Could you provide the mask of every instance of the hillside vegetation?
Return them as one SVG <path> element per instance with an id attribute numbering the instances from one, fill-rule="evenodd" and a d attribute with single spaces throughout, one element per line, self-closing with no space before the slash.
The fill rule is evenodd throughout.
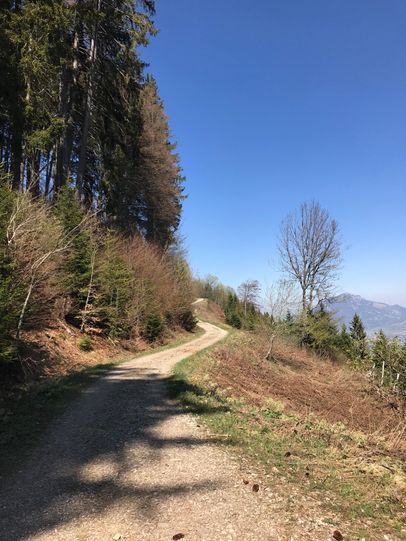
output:
<path id="1" fill-rule="evenodd" d="M 406 476 L 403 468 L 406 455 L 405 437 L 406 429 L 404 402 L 397 400 L 391 402 L 381 399 L 365 375 L 341 363 L 320 357 L 306 348 L 299 348 L 279 338 L 274 344 L 272 360 L 268 360 L 269 334 L 261 332 L 250 333 L 238 331 L 224 344 L 213 351 L 185 361 L 176 369 L 177 390 L 187 408 L 199 413 L 212 432 L 220 434 L 225 444 L 236 449 L 241 457 L 249 457 L 251 466 L 257 468 L 265 483 L 281 494 L 289 493 L 289 483 L 295 486 L 295 504 L 300 517 L 300 493 L 305 497 L 315 497 L 322 502 L 318 517 L 343 533 L 346 539 L 361 539 L 380 540 L 387 534 L 389 539 L 403 539 L 406 532 L 401 528 L 405 517 Z"/>
<path id="2" fill-rule="evenodd" d="M 212 433 L 219 435 L 224 443 L 234 448 L 243 460 L 247 460 L 271 490 L 277 489 L 280 495 L 295 494 L 292 513 L 299 517 L 301 512 L 300 500 L 318 502 L 317 519 L 330 524 L 348 539 L 378 540 L 383 539 L 404 539 L 406 535 L 404 528 L 406 487 L 406 411 L 404 379 L 395 376 L 403 373 L 405 345 L 396 340 L 388 340 L 382 332 L 370 344 L 359 316 L 354 317 L 349 328 L 339 329 L 331 314 L 322 305 L 313 310 L 291 314 L 282 298 L 280 314 L 286 313 L 286 317 L 260 312 L 257 307 L 255 281 L 245 282 L 237 295 L 212 277 L 199 281 L 200 293 L 208 296 L 195 306 L 201 317 L 222 323 L 221 311 L 225 321 L 237 328 L 225 343 L 214 350 L 184 361 L 177 368 L 175 389 L 187 408 L 200 414 Z M 254 292 L 245 307 L 247 283 Z"/>
<path id="3" fill-rule="evenodd" d="M 193 299 L 191 275 L 177 236 L 182 207 L 184 181 L 162 101 L 155 80 L 146 70 L 138 51 L 156 31 L 153 24 L 154 2 L 150 0 L 135 3 L 127 0 L 100 2 L 31 1 L 1 2 L 0 14 L 0 377 L 9 385 L 65 373 L 69 361 L 74 369 L 76 353 L 81 351 L 82 359 L 101 359 L 103 350 L 109 353 L 143 349 L 148 344 L 165 341 L 176 329 L 194 330 L 195 322 L 190 306 Z"/>

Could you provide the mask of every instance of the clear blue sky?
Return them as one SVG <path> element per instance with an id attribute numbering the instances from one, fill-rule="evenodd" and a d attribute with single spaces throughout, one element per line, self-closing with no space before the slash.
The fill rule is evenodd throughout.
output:
<path id="1" fill-rule="evenodd" d="M 193 270 L 201 275 L 213 272 L 225 283 L 235 287 L 249 277 L 268 284 L 277 278 L 277 238 L 281 220 L 304 200 L 317 199 L 339 222 L 345 247 L 345 260 L 339 290 L 360 294 L 370 299 L 406 305 L 406 0 L 258 0 L 254 2 L 234 0 L 158 0 L 156 23 L 160 31 L 143 54 L 158 82 L 187 179 L 188 198 L 184 206 L 183 229 Z"/>

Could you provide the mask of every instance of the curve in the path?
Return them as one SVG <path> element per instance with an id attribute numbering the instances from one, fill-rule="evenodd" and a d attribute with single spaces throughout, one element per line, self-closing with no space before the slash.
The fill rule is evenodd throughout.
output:
<path id="1" fill-rule="evenodd" d="M 87 390 L 46 433 L 30 459 L 20 472 L 8 480 L 0 479 L 0 539 L 55 539 L 76 539 L 76 524 L 97 521 L 100 514 L 131 500 L 140 510 L 142 516 L 154 508 L 153 495 L 160 492 L 159 483 L 154 487 L 143 486 L 133 480 L 128 484 L 123 480 L 130 472 L 134 473 L 141 464 L 157 465 L 164 449 L 174 442 L 156 429 L 179 416 L 180 412 L 176 404 L 168 399 L 166 380 L 177 362 L 219 341 L 227 335 L 226 331 L 201 321 L 205 334 L 197 339 L 177 347 L 123 363 Z M 94 534 L 94 539 L 107 538 L 107 525 Z M 192 444 L 186 439 L 179 438 L 175 444 L 182 446 Z M 93 534 L 86 534 L 85 539 L 93 539 Z M 122 525 L 121 518 L 113 529 Z M 72 533 L 55 533 L 69 531 L 72 526 Z M 169 494 L 171 488 L 162 491 Z"/>
<path id="2" fill-rule="evenodd" d="M 302 523 L 293 524 L 290 498 L 278 498 L 265 488 L 256 493 L 250 485 L 243 484 L 239 464 L 222 450 L 204 429 L 199 427 L 194 417 L 182 411 L 179 405 L 168 397 L 168 379 L 175 364 L 182 359 L 215 343 L 226 336 L 226 332 L 208 323 L 201 323 L 206 335 L 187 344 L 123 364 L 87 390 L 48 431 L 25 468 L 0 488 L 0 540 L 108 541 L 112 539 L 154 541 L 170 540 L 177 534 L 183 534 L 185 541 L 210 540 L 258 540 L 327 539 L 316 534 L 313 521 L 305 532 Z"/>

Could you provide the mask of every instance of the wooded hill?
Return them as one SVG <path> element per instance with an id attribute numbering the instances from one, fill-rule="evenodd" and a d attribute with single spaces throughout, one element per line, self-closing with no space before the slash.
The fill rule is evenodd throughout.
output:
<path id="1" fill-rule="evenodd" d="M 181 214 L 183 179 L 161 99 L 153 76 L 147 76 L 138 51 L 156 31 L 153 24 L 154 1 L 146 0 L 135 3 L 129 0 L 18 0 L 0 2 L 0 276 L 0 357 L 3 367 L 17 366 L 19 346 L 25 328 L 43 328 L 56 318 L 64 318 L 87 334 L 95 333 L 117 338 L 141 336 L 154 341 L 167 326 L 180 324 L 190 329 L 195 323 L 189 307 L 192 299 L 190 272 L 175 237 Z"/>
<path id="2" fill-rule="evenodd" d="M 144 65 L 138 54 L 138 47 L 148 44 L 148 37 L 156 32 L 150 17 L 154 14 L 154 3 L 149 0 L 135 3 L 129 0 L 117 1 L 57 0 L 1 2 L 0 17 L 0 156 L 5 172 L 11 175 L 13 189 L 28 189 L 36 196 L 42 193 L 48 199 L 54 199 L 59 189 L 69 184 L 75 187 L 80 201 L 88 208 L 97 207 L 106 222 L 116 225 L 126 232 L 141 231 L 147 239 L 165 246 L 171 239 L 180 219 L 182 183 L 178 159 L 170 142 L 167 120 L 153 78 L 143 78 Z"/>

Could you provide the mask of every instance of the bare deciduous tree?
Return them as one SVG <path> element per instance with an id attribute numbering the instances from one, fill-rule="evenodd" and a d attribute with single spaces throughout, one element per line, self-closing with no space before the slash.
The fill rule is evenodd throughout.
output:
<path id="1" fill-rule="evenodd" d="M 259 282 L 256 280 L 247 280 L 241 284 L 238 288 L 238 295 L 240 300 L 244 307 L 244 315 L 247 316 L 247 309 L 249 305 L 256 307 L 258 306 L 258 299 L 261 288 Z"/>
<path id="2" fill-rule="evenodd" d="M 302 308 L 304 312 L 312 308 L 316 299 L 322 301 L 331 295 L 334 284 L 341 261 L 341 245 L 338 224 L 320 204 L 314 201 L 309 203 L 303 203 L 297 213 L 289 215 L 282 225 L 279 246 L 282 268 L 292 280 L 300 286 L 302 301 Z"/>
<path id="3" fill-rule="evenodd" d="M 24 318 L 32 296 L 36 293 L 36 302 L 37 306 L 36 315 L 40 315 L 47 301 L 53 299 L 58 289 L 58 285 L 55 276 L 56 270 L 60 262 L 59 254 L 62 251 L 60 241 L 63 235 L 60 225 L 51 214 L 48 206 L 41 200 L 34 200 L 28 192 L 18 195 L 7 229 L 7 243 L 14 260 L 17 264 L 16 275 L 26 291 L 24 302 L 21 309 L 15 337 L 19 338 Z"/>
<path id="4" fill-rule="evenodd" d="M 294 284 L 291 280 L 281 279 L 276 282 L 268 289 L 267 294 L 266 302 L 269 313 L 276 321 L 282 319 L 293 309 L 297 310 L 297 291 Z"/>
<path id="5" fill-rule="evenodd" d="M 266 329 L 269 334 L 270 345 L 265 357 L 268 361 L 273 360 L 273 351 L 275 342 L 280 338 L 286 336 L 287 332 L 287 323 L 284 319 L 291 310 L 296 311 L 299 303 L 297 295 L 297 289 L 295 283 L 291 280 L 281 279 L 276 282 L 268 289 L 267 294 L 266 302 L 269 313 L 272 318 L 272 325 Z"/>
<path id="6" fill-rule="evenodd" d="M 29 306 L 31 320 L 47 319 L 46 308 L 52 306 L 61 288 L 60 280 L 58 274 L 64 255 L 74 240 L 82 223 L 65 234 L 60 223 L 53 214 L 48 204 L 40 198 L 33 198 L 29 191 L 18 195 L 7 228 L 7 244 L 16 266 L 15 273 L 17 279 L 25 289 L 25 298 L 22 306 L 16 331 L 16 336 L 18 340 Z M 90 213 L 83 221 L 84 224 L 91 217 Z"/>

